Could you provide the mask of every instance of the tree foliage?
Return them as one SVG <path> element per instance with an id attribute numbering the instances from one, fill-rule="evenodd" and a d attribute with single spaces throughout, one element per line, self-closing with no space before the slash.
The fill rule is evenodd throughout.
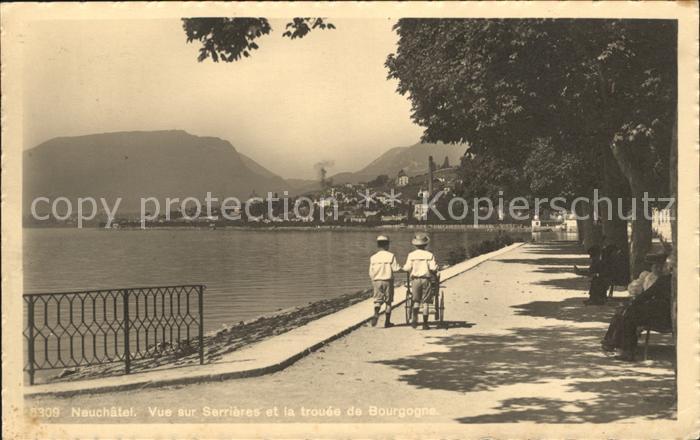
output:
<path id="1" fill-rule="evenodd" d="M 676 121 L 677 57 L 677 23 L 670 20 L 468 19 L 400 19 L 394 28 L 399 36 L 397 51 L 386 60 L 390 78 L 398 79 L 398 92 L 412 100 L 412 120 L 424 127 L 423 141 L 431 142 L 469 143 L 476 156 L 487 156 L 516 174 L 524 168 L 532 191 L 552 197 L 605 186 L 618 194 L 606 194 L 615 197 L 628 192 L 639 200 L 645 191 L 657 196 L 667 194 L 669 161 Z M 651 223 L 638 211 L 634 222 L 632 248 L 634 273 L 639 273 L 644 253 L 651 247 Z M 628 188 L 620 188 L 609 173 L 621 173 Z"/>
<path id="2" fill-rule="evenodd" d="M 529 195 L 523 193 L 522 188 L 526 186 L 522 169 L 518 169 L 511 166 L 505 161 L 488 155 L 476 155 L 468 153 L 461 160 L 459 171 L 462 178 L 462 182 L 457 191 L 457 195 L 469 199 L 477 197 L 487 197 L 495 201 L 500 197 L 507 199 L 512 197 Z"/>
<path id="3" fill-rule="evenodd" d="M 597 162 L 589 150 L 579 150 L 558 148 L 549 138 L 537 138 L 529 147 L 529 154 L 523 166 L 524 177 L 528 184 L 533 196 L 542 198 L 556 196 L 564 197 L 570 203 L 576 197 L 588 196 L 591 188 L 595 187 L 595 182 L 600 176 L 600 170 L 590 167 Z"/>
<path id="4" fill-rule="evenodd" d="M 268 19 L 260 17 L 194 17 L 182 19 L 184 30 L 189 44 L 196 41 L 202 45 L 199 51 L 198 61 L 203 61 L 210 58 L 215 62 L 232 62 L 238 60 L 242 57 L 249 57 L 253 51 L 260 48 L 255 40 L 270 33 L 272 29 Z M 302 38 L 315 29 L 335 29 L 334 25 L 321 18 L 297 18 L 286 24 L 282 37 L 293 39 Z"/>
<path id="5" fill-rule="evenodd" d="M 623 20 L 483 19 L 402 19 L 394 26 L 399 38 L 397 52 L 386 60 L 390 78 L 398 79 L 398 93 L 411 97 L 413 121 L 424 127 L 423 141 L 470 142 L 473 153 L 490 155 L 517 167 L 527 160 L 537 139 L 546 139 L 562 152 L 582 150 L 600 151 L 618 142 L 622 153 L 633 157 L 634 167 L 646 170 L 647 178 L 657 184 L 666 181 L 667 158 L 675 99 L 675 23 L 668 21 Z"/>

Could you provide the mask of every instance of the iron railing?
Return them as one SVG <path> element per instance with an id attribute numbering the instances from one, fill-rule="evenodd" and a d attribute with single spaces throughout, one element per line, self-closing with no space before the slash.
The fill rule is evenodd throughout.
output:
<path id="1" fill-rule="evenodd" d="M 153 358 L 163 351 L 164 347 L 177 348 L 198 346 L 200 364 L 204 363 L 203 340 L 203 293 L 205 285 L 181 285 L 50 293 L 23 294 L 26 322 L 24 332 L 26 359 L 24 370 L 29 374 L 29 382 L 34 385 L 35 371 L 124 362 L 125 372 L 130 374 L 132 361 Z"/>

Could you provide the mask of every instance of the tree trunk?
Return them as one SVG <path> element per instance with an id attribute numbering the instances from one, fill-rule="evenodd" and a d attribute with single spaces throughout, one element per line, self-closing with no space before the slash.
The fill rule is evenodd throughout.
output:
<path id="1" fill-rule="evenodd" d="M 628 182 L 633 196 L 636 200 L 635 207 L 635 217 L 632 223 L 632 241 L 630 249 L 630 274 L 633 279 L 637 277 L 645 267 L 644 258 L 646 254 L 651 248 L 652 235 L 651 220 L 647 218 L 644 208 L 642 199 L 644 194 L 649 188 L 644 177 L 643 170 L 639 169 L 637 164 L 629 155 L 622 145 L 613 142 L 611 145 L 611 150 L 622 173 L 626 178 Z"/>
<path id="2" fill-rule="evenodd" d="M 647 265 L 645 261 L 646 254 L 650 251 L 652 242 L 652 225 L 651 220 L 646 218 L 643 208 L 640 204 L 641 200 L 641 195 L 635 195 L 637 198 L 637 206 L 635 218 L 632 223 L 632 240 L 630 252 L 630 274 L 632 279 L 636 279 L 643 270 L 645 270 Z"/>
<path id="3" fill-rule="evenodd" d="M 605 237 L 605 244 L 615 244 L 621 251 L 621 255 L 624 261 L 624 273 L 619 274 L 616 280 L 629 282 L 629 246 L 627 221 L 620 218 L 621 213 L 625 212 L 628 207 L 624 202 L 624 198 L 629 196 L 629 185 L 625 178 L 622 174 L 610 150 L 606 149 L 602 152 L 603 160 L 603 189 L 602 187 L 603 195 L 612 200 L 609 207 L 606 202 L 601 202 L 599 208 L 602 220 L 603 234 Z"/>
<path id="4" fill-rule="evenodd" d="M 577 214 L 581 217 L 586 217 L 580 221 L 583 223 L 583 246 L 586 251 L 591 247 L 595 245 L 600 245 L 602 240 L 602 236 L 600 228 L 594 221 L 592 207 L 587 203 L 581 203 L 577 205 Z"/>
<path id="5" fill-rule="evenodd" d="M 583 227 L 584 229 L 584 224 L 582 220 L 578 219 L 576 220 L 577 226 L 577 241 L 579 245 L 583 245 L 584 239 L 584 232 Z"/>

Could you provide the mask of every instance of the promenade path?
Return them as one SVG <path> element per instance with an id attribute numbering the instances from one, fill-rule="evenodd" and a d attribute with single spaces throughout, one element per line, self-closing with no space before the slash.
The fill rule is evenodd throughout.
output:
<path id="1" fill-rule="evenodd" d="M 72 417 L 71 408 L 85 409 L 111 407 L 133 408 L 135 416 L 119 422 L 166 422 L 183 423 L 206 422 L 378 422 L 417 423 L 434 422 L 503 423 L 524 421 L 548 423 L 608 422 L 668 419 L 675 417 L 673 391 L 673 350 L 668 336 L 652 334 L 648 361 L 629 363 L 605 356 L 600 349 L 600 341 L 619 299 L 604 306 L 583 306 L 588 279 L 572 274 L 572 265 L 586 266 L 587 260 L 572 243 L 531 243 L 491 259 L 445 282 L 447 328 L 424 331 L 401 325 L 387 329 L 365 325 L 279 372 L 259 377 L 69 397 L 38 397 L 27 399 L 27 406 L 61 408 L 57 422 L 115 423 L 114 419 Z M 421 417 L 406 416 L 406 408 L 420 408 Z M 403 324 L 403 308 L 394 311 L 394 321 Z M 361 415 L 347 413 L 353 408 L 362 410 Z M 169 416 L 161 411 L 169 409 L 174 412 Z M 381 408 L 374 414 L 370 407 Z"/>

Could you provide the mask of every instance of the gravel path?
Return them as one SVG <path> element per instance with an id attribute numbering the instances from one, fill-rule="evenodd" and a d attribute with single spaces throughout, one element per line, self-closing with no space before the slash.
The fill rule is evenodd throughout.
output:
<path id="1" fill-rule="evenodd" d="M 668 337 L 653 333 L 647 362 L 626 363 L 605 356 L 598 347 L 617 302 L 604 306 L 583 306 L 587 280 L 572 273 L 572 264 L 585 265 L 587 260 L 570 243 L 529 244 L 502 255 L 445 283 L 447 329 L 417 330 L 401 325 L 388 329 L 365 326 L 305 358 L 281 372 L 262 377 L 183 386 L 61 398 L 36 398 L 27 400 L 27 407 L 44 408 L 57 407 L 61 416 L 44 421 L 114 423 L 116 419 L 83 412 L 78 416 L 79 411 L 115 407 L 124 411 L 133 408 L 133 416 L 123 417 L 120 422 L 354 422 L 419 422 L 506 423 L 524 421 L 548 423 L 607 422 L 674 418 L 672 346 Z M 394 321 L 403 324 L 403 310 L 396 310 Z"/>

